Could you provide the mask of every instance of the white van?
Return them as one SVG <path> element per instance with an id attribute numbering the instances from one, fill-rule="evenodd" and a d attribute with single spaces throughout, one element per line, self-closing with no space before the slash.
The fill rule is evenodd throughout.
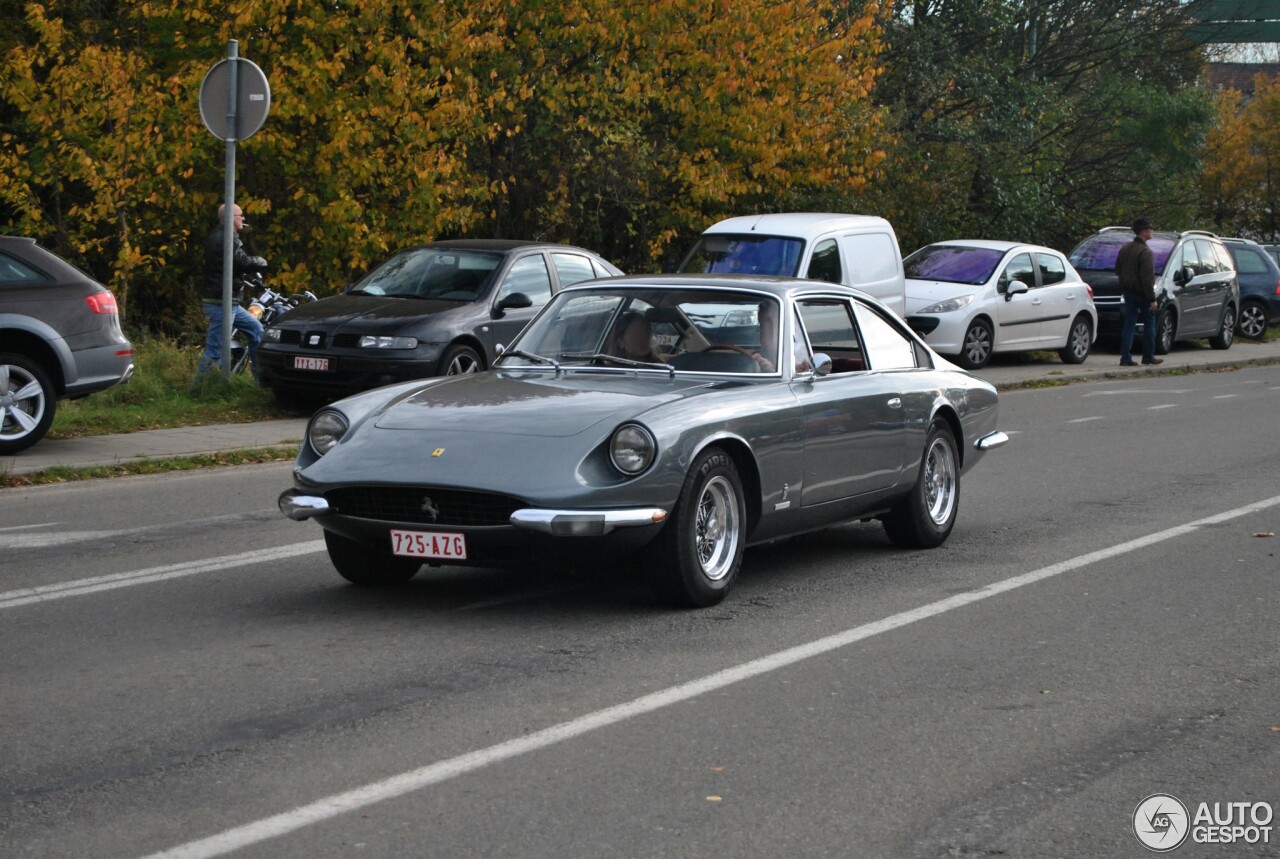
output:
<path id="1" fill-rule="evenodd" d="M 873 216 L 825 213 L 779 213 L 729 218 L 705 230 L 678 270 L 682 272 L 734 273 L 799 277 L 848 285 L 862 290 L 879 299 L 900 316 L 905 316 L 905 280 L 899 246 L 893 228 L 887 220 Z"/>

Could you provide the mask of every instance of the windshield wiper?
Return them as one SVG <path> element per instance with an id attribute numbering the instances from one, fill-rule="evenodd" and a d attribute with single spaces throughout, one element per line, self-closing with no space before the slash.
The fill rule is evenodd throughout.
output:
<path id="1" fill-rule="evenodd" d="M 525 359 L 535 363 L 551 366 L 559 373 L 561 366 L 557 361 L 548 357 L 516 349 L 503 351 L 501 358 L 512 356 Z"/>
<path id="2" fill-rule="evenodd" d="M 672 365 L 661 362 L 645 362 L 599 352 L 589 359 L 591 363 L 602 362 L 611 362 L 629 367 L 660 369 L 666 370 L 671 377 L 675 377 L 675 369 Z"/>

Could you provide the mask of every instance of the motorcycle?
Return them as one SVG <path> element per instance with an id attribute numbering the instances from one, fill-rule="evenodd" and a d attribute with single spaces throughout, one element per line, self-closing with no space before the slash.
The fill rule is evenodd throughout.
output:
<path id="1" fill-rule="evenodd" d="M 246 308 L 250 315 L 259 321 L 264 329 L 286 313 L 304 303 L 318 300 L 317 296 L 307 289 L 298 294 L 287 296 L 266 286 L 261 272 L 255 271 L 245 275 L 240 279 L 245 295 L 257 295 Z M 243 333 L 237 330 L 232 335 L 232 373 L 242 372 L 248 364 L 248 345 Z"/>

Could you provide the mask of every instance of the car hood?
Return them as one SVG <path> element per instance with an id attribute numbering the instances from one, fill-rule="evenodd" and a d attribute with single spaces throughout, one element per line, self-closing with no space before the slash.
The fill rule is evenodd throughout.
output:
<path id="1" fill-rule="evenodd" d="M 578 434 L 606 420 L 623 421 L 661 404 L 707 389 L 706 381 L 691 381 L 646 374 L 637 376 L 570 372 L 557 375 L 543 371 L 508 371 L 444 378 L 392 403 L 372 421 L 379 430 L 456 431 L 514 436 L 561 437 Z"/>
<path id="2" fill-rule="evenodd" d="M 923 308 L 941 301 L 981 292 L 986 287 L 982 285 L 963 284 L 935 281 L 907 279 L 906 284 L 906 310 L 908 314 L 917 312 Z"/>
<path id="3" fill-rule="evenodd" d="M 331 331 L 341 327 L 388 330 L 422 318 L 468 306 L 465 302 L 398 298 L 344 294 L 301 305 L 281 318 L 279 327 L 323 328 Z"/>

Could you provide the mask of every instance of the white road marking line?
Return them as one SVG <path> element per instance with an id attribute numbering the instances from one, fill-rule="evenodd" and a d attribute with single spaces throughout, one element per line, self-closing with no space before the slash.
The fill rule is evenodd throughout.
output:
<path id="1" fill-rule="evenodd" d="M 1213 399 L 1217 400 L 1231 398 L 1235 398 L 1240 395 L 1234 394 L 1225 394 L 1223 395 L 1218 395 L 1213 397 Z"/>
<path id="2" fill-rule="evenodd" d="M 6 532 L 22 530 L 28 530 L 42 528 L 53 527 L 62 523 L 52 522 L 47 523 L 42 523 L 27 525 L 11 526 L 0 528 L 0 532 Z"/>
<path id="3" fill-rule="evenodd" d="M 63 531 L 52 533 L 35 533 L 0 537 L 0 548 L 8 550 L 45 548 L 79 542 L 100 541 L 139 533 L 146 528 L 136 528 L 134 529 L 75 531 Z"/>
<path id="4" fill-rule="evenodd" d="M 515 758 L 742 682 L 845 647 L 852 644 L 1020 588 L 1191 533 L 1204 526 L 1215 525 L 1280 505 L 1280 495 L 1269 499 L 1112 546 L 925 605 L 745 663 L 504 742 L 419 768 L 204 838 L 150 855 L 144 859 L 211 859 L 389 799 L 393 799 L 509 759 Z"/>
<path id="5" fill-rule="evenodd" d="M 21 589 L 0 593 L 0 610 L 19 606 L 100 592 L 107 590 L 189 576 L 270 561 L 279 560 L 322 551 L 325 545 L 322 539 L 279 547 L 263 549 L 232 555 L 197 560 L 139 570 Z"/>
<path id="6" fill-rule="evenodd" d="M 1139 394 L 1153 394 L 1160 395 L 1183 394 L 1195 392 L 1198 389 L 1131 389 L 1115 389 L 1092 391 L 1083 394 L 1082 397 L 1086 398 L 1098 396 L 1123 396 Z"/>
<path id="7" fill-rule="evenodd" d="M 1068 421 L 1069 424 L 1076 424 L 1104 420 L 1103 416 L 1090 416 L 1092 417 L 1087 417 L 1075 419 Z"/>
<path id="8" fill-rule="evenodd" d="M 1151 406 L 1146 410 L 1156 410 L 1169 409 L 1178 407 L 1178 404 L 1164 404 L 1162 405 Z"/>

